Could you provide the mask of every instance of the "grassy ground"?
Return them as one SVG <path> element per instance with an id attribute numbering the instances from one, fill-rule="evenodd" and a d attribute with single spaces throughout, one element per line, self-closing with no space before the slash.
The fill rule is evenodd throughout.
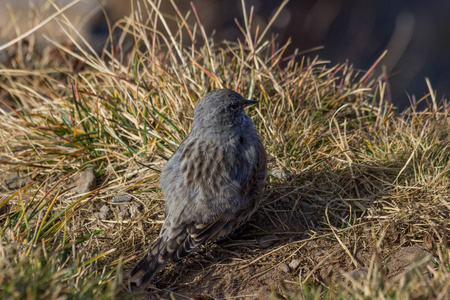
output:
<path id="1" fill-rule="evenodd" d="M 35 34 L 28 35 L 0 52 L 0 270 L 0 299 L 133 298 L 196 298 L 339 299 L 446 299 L 450 293 L 450 270 L 448 233 L 450 208 L 450 107 L 448 101 L 435 99 L 431 84 L 429 94 L 420 99 L 412 98 L 411 108 L 397 114 L 389 101 L 389 87 L 384 78 L 374 78 L 372 71 L 360 72 L 349 64 L 331 65 L 314 56 L 291 55 L 261 28 L 252 31 L 251 12 L 241 25 L 243 39 L 212 45 L 195 13 L 166 18 L 150 3 L 145 16 L 138 13 L 115 24 L 111 29 L 110 42 L 99 55 L 76 35 L 76 29 L 63 18 L 58 21 L 69 32 L 64 43 Z M 190 130 L 194 105 L 206 92 L 223 87 L 231 88 L 261 103 L 249 110 L 269 154 L 269 179 L 262 204 L 240 238 L 207 245 L 177 265 L 168 265 L 147 290 L 131 294 L 120 288 L 126 274 L 156 238 L 163 219 L 164 200 L 158 186 L 159 174 L 163 164 Z M 425 104 L 425 110 L 416 111 L 417 104 Z M 84 182 L 92 175 L 92 182 Z"/>

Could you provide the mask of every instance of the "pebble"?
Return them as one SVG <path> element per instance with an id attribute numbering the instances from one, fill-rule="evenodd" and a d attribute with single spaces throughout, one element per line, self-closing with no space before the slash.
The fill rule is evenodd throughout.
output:
<path id="1" fill-rule="evenodd" d="M 87 193 L 95 189 L 96 187 L 96 179 L 94 171 L 91 169 L 87 169 L 75 175 L 75 179 L 73 184 L 74 188 L 71 191 L 76 194 L 82 194 Z"/>
<path id="2" fill-rule="evenodd" d="M 285 180 L 286 179 L 290 179 L 292 177 L 292 173 L 284 169 L 277 168 L 273 168 L 270 173 L 272 173 L 270 174 L 276 178 Z"/>
<path id="3" fill-rule="evenodd" d="M 123 193 L 118 195 L 117 195 L 112 198 L 111 202 L 114 203 L 121 203 L 130 202 L 132 198 L 132 196 L 128 194 Z"/>
<path id="4" fill-rule="evenodd" d="M 290 273 L 290 268 L 287 264 L 283 263 L 281 263 L 278 267 L 279 270 L 285 273 Z"/>
<path id="5" fill-rule="evenodd" d="M 289 263 L 289 267 L 293 270 L 296 270 L 297 268 L 300 264 L 300 260 L 296 259 L 294 259 Z"/>
<path id="6" fill-rule="evenodd" d="M 100 208 L 100 212 L 102 212 L 106 213 L 110 211 L 111 209 L 106 205 L 104 205 Z"/>
<path id="7" fill-rule="evenodd" d="M 8 190 L 15 190 L 19 189 L 23 187 L 28 183 L 29 179 L 28 177 L 20 177 L 19 174 L 15 173 L 9 175 L 4 178 L 3 182 L 0 182 L 0 190 L 2 190 L 1 186 L 5 186 Z"/>
<path id="8" fill-rule="evenodd" d="M 130 212 L 129 214 L 128 210 L 121 210 L 118 214 L 118 218 L 120 219 L 124 219 L 129 217 L 130 216 Z"/>

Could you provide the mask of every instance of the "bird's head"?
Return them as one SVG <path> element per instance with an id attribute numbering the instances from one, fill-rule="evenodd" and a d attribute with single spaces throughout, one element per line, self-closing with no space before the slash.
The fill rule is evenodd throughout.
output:
<path id="1" fill-rule="evenodd" d="M 220 89 L 207 93 L 196 106 L 194 112 L 194 120 L 193 127 L 207 128 L 211 126 L 223 126 L 230 127 L 244 123 L 248 117 L 244 111 L 244 107 L 258 103 L 259 101 L 247 100 L 237 93 L 228 89 Z"/>

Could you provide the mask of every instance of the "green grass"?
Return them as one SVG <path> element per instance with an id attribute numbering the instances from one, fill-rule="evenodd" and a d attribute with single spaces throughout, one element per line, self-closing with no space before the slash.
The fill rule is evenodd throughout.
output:
<path id="1" fill-rule="evenodd" d="M 250 13 L 246 11 L 241 40 L 216 43 L 212 49 L 199 17 L 194 10 L 195 22 L 180 13 L 173 18 L 163 16 L 153 3 L 143 7 L 149 14 L 139 12 L 112 25 L 115 34 L 99 55 L 73 33 L 63 42 L 47 37 L 43 46 L 36 42 L 42 38 L 37 32 L 29 35 L 3 50 L 0 62 L 0 176 L 0 299 L 70 299 L 190 296 L 218 297 L 256 295 L 260 287 L 271 286 L 262 296 L 269 298 L 310 299 L 443 299 L 450 291 L 450 272 L 448 235 L 450 206 L 450 106 L 447 100 L 437 104 L 432 89 L 414 105 L 399 114 L 386 99 L 386 81 L 371 72 L 356 70 L 349 64 L 332 65 L 311 53 L 290 55 L 288 45 L 277 46 L 264 29 L 253 30 Z M 225 86 L 261 103 L 249 110 L 269 155 L 269 179 L 263 202 L 242 241 L 229 241 L 223 245 L 208 245 L 179 265 L 167 267 L 160 275 L 157 283 L 142 294 L 130 294 L 122 289 L 126 274 L 158 235 L 163 213 L 163 199 L 158 187 L 159 173 L 163 164 L 190 130 L 194 105 L 207 92 Z M 399 279 L 390 278 L 385 263 L 397 249 L 414 245 L 426 249 L 431 256 L 413 271 L 406 273 Z M 97 180 L 96 188 L 83 196 L 73 193 L 73 181 L 85 169 L 94 169 Z M 362 282 L 340 280 L 340 274 L 364 266 L 371 270 Z M 300 259 L 300 266 L 287 275 L 279 271 L 278 266 L 293 259 Z M 258 240 L 266 234 L 276 235 L 277 243 L 267 248 L 258 246 Z M 117 204 L 111 200 L 120 193 L 131 196 L 129 203 Z M 58 21 L 69 32 L 75 32 L 73 24 Z M 425 110 L 416 111 L 419 103 L 427 103 Z M 107 213 L 98 214 L 104 205 L 110 209 Z M 278 176 L 281 170 L 290 176 Z M 180 43 L 185 35 L 189 42 Z"/>

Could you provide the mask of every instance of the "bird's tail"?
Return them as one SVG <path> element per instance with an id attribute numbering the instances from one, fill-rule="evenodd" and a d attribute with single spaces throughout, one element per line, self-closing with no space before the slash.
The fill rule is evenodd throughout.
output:
<path id="1" fill-rule="evenodd" d="M 139 286 L 143 285 L 152 279 L 157 272 L 162 268 L 170 256 L 167 250 L 167 245 L 160 236 L 154 244 L 147 254 L 146 254 L 132 270 L 130 273 L 130 282 L 132 285 Z"/>
<path id="2" fill-rule="evenodd" d="M 185 229 L 174 238 L 166 241 L 163 237 L 159 237 L 147 254 L 143 257 L 130 273 L 130 283 L 136 286 L 140 286 L 144 285 L 151 280 L 154 276 L 164 265 L 169 259 L 174 263 L 178 262 L 199 245 L 194 242 L 192 238 Z"/>
<path id="3" fill-rule="evenodd" d="M 151 280 L 154 276 L 164 265 L 169 259 L 174 263 L 178 262 L 190 253 L 194 249 L 206 241 L 212 239 L 224 231 L 225 232 L 224 236 L 228 235 L 231 231 L 233 227 L 227 222 L 222 220 L 220 221 L 217 220 L 208 224 L 193 224 L 187 228 L 185 228 L 173 238 L 166 240 L 162 237 L 158 238 L 150 250 L 131 271 L 130 276 L 130 283 L 135 286 L 140 286 L 144 285 Z"/>

